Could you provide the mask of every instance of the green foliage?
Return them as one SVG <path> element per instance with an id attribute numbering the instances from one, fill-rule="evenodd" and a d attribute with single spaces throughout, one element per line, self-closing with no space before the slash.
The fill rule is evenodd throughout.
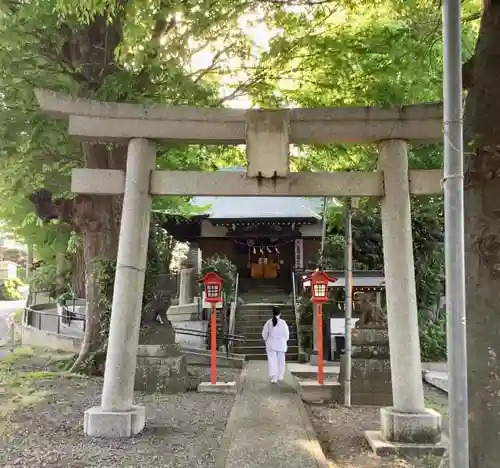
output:
<path id="1" fill-rule="evenodd" d="M 23 286 L 24 283 L 18 278 L 10 278 L 12 279 L 7 279 L 3 281 L 2 286 L 2 298 L 5 300 L 21 300 L 23 296 L 19 291 L 19 287 Z"/>
<path id="2" fill-rule="evenodd" d="M 189 3 L 177 2 L 158 3 L 147 0 L 121 3 L 107 1 L 77 2 L 66 0 L 38 0 L 34 2 L 8 2 L 2 5 L 0 28 L 2 47 L 0 51 L 0 83 L 2 90 L 2 105 L 0 109 L 0 194 L 4 201 L 0 207 L 0 218 L 4 223 L 4 230 L 27 243 L 36 245 L 36 258 L 55 265 L 55 253 L 68 247 L 70 229 L 56 222 L 43 224 L 38 221 L 28 197 L 35 190 L 45 187 L 57 197 L 70 197 L 70 173 L 73 168 L 84 166 L 84 160 L 81 145 L 68 137 L 66 122 L 52 120 L 40 113 L 34 94 L 35 87 L 67 92 L 72 95 L 124 102 L 211 106 L 221 104 L 224 99 L 219 92 L 219 83 L 224 77 L 233 73 L 235 58 L 243 66 L 250 59 L 252 42 L 238 25 L 241 14 L 250 4 L 229 0 L 218 1 L 217 8 L 208 8 L 209 4 L 204 0 Z M 241 161 L 242 151 L 234 148 L 158 145 L 158 168 L 163 169 L 212 169 L 229 165 L 234 161 Z M 154 199 L 154 206 L 159 209 L 186 206 L 186 197 L 163 197 Z M 41 281 L 47 289 L 49 281 Z"/>
<path id="3" fill-rule="evenodd" d="M 98 306 L 101 312 L 101 318 L 100 322 L 101 326 L 100 331 L 101 352 L 107 348 L 107 341 L 109 334 L 109 328 L 111 316 L 112 302 L 113 297 L 114 281 L 116 270 L 116 261 L 104 258 L 96 258 L 92 265 L 92 275 L 98 286 L 98 294 L 99 298 L 98 302 Z M 89 356 L 89 359 L 92 360 L 93 356 Z"/>
<path id="4" fill-rule="evenodd" d="M 419 327 L 420 336 L 421 358 L 423 362 L 432 362 L 447 361 L 446 331 L 446 317 L 442 315 L 435 318 L 431 318 L 423 314 L 419 314 L 420 328 Z"/>
<path id="5" fill-rule="evenodd" d="M 148 250 L 146 271 L 143 295 L 143 308 L 145 308 L 157 298 L 158 276 L 163 273 L 168 273 L 168 269 L 172 251 L 175 245 L 175 243 L 171 237 L 158 223 L 161 215 L 156 214 L 152 220 L 148 245 Z M 92 273 L 98 287 L 99 300 L 98 304 L 101 311 L 101 322 L 100 337 L 103 349 L 106 349 L 109 332 L 114 286 L 114 282 L 116 271 L 116 260 L 99 258 L 94 261 L 92 268 Z"/>
<path id="6" fill-rule="evenodd" d="M 313 331 L 313 305 L 310 297 L 306 296 L 302 296 L 297 298 L 297 307 L 299 316 L 300 336 L 300 342 L 302 349 L 309 353 L 312 349 Z"/>
<path id="7" fill-rule="evenodd" d="M 297 307 L 299 316 L 300 336 L 300 341 L 302 348 L 307 352 L 311 352 L 313 345 L 312 341 L 313 339 L 313 319 L 314 307 L 310 295 L 304 295 L 297 298 Z M 330 299 L 329 301 L 323 304 L 323 320 L 326 321 L 334 314 L 338 312 L 338 307 L 335 301 Z"/>
<path id="8" fill-rule="evenodd" d="M 443 201 L 441 197 L 412 199 L 412 225 L 417 293 L 419 309 L 428 309 L 434 306 L 444 292 L 444 220 Z M 360 205 L 359 209 L 353 210 L 352 222 L 353 244 L 353 268 L 361 270 L 383 270 L 383 247 L 379 205 L 373 202 L 365 202 Z M 342 269 L 344 265 L 344 239 L 343 208 L 335 207 L 328 212 L 328 234 L 325 244 L 325 258 L 328 267 Z"/>
<path id="9" fill-rule="evenodd" d="M 222 290 L 227 303 L 232 301 L 237 274 L 237 268 L 233 263 L 224 256 L 215 255 L 203 261 L 202 268 L 201 277 L 209 272 L 216 272 L 223 280 Z M 200 283 L 200 291 L 202 291 L 203 287 Z"/>
<path id="10" fill-rule="evenodd" d="M 73 297 L 70 285 L 71 283 L 71 271 L 68 263 L 63 270 L 59 271 L 57 266 L 53 263 L 44 263 L 34 270 L 29 282 L 31 291 L 36 292 L 48 292 L 50 298 L 59 303 Z"/>
<path id="11" fill-rule="evenodd" d="M 420 313 L 420 331 L 422 354 L 422 359 L 446 360 L 446 332 L 442 322 L 434 317 L 432 313 L 444 292 L 444 218 L 443 201 L 441 197 L 430 197 L 426 198 L 413 198 L 412 203 L 412 225 L 417 302 Z M 379 205 L 365 200 L 353 213 L 352 223 L 353 235 L 353 268 L 361 270 L 383 270 L 382 236 Z M 328 236 L 325 243 L 325 258 L 327 267 L 344 269 L 344 241 L 343 208 L 333 208 L 329 212 Z"/>
<path id="12" fill-rule="evenodd" d="M 24 309 L 17 309 L 12 316 L 13 322 L 19 325 L 21 325 L 23 316 L 24 314 Z"/>

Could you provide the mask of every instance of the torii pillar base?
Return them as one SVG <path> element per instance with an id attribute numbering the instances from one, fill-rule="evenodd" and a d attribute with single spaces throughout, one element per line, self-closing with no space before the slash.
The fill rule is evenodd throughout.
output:
<path id="1" fill-rule="evenodd" d="M 143 430 L 145 426 L 146 416 L 144 406 L 134 406 L 126 411 L 108 411 L 104 410 L 100 407 L 94 407 L 87 410 L 84 415 L 84 430 L 85 434 L 92 437 L 111 438 L 126 438 L 135 436 Z"/>

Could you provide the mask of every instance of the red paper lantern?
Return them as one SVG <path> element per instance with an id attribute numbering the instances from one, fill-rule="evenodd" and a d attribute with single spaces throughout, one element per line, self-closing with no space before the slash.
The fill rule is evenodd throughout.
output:
<path id="1" fill-rule="evenodd" d="M 221 277 L 217 273 L 213 272 L 207 272 L 199 281 L 203 284 L 205 292 L 205 298 L 206 302 L 214 304 L 222 301 L 222 287 L 223 281 Z"/>
<path id="2" fill-rule="evenodd" d="M 311 281 L 311 292 L 312 294 L 311 299 L 313 304 L 320 304 L 328 301 L 328 291 L 329 283 L 338 281 L 336 278 L 331 278 L 323 272 L 318 268 L 312 275 L 304 279 L 304 281 Z"/>

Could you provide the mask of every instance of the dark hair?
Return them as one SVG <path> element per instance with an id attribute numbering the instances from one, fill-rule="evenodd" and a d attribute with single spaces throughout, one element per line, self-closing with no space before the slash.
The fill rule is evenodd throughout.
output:
<path id="1" fill-rule="evenodd" d="M 274 306 L 273 309 L 273 316 L 272 320 L 273 326 L 274 328 L 276 326 L 278 321 L 278 317 L 280 314 L 280 310 L 279 308 Z"/>

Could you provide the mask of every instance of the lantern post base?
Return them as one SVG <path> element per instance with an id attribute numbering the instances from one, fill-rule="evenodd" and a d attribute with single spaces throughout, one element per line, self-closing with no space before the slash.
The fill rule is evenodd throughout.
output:
<path id="1" fill-rule="evenodd" d="M 198 387 L 198 392 L 207 393 L 214 393 L 237 394 L 237 381 L 225 382 L 219 381 L 215 383 L 207 382 L 201 382 Z"/>

